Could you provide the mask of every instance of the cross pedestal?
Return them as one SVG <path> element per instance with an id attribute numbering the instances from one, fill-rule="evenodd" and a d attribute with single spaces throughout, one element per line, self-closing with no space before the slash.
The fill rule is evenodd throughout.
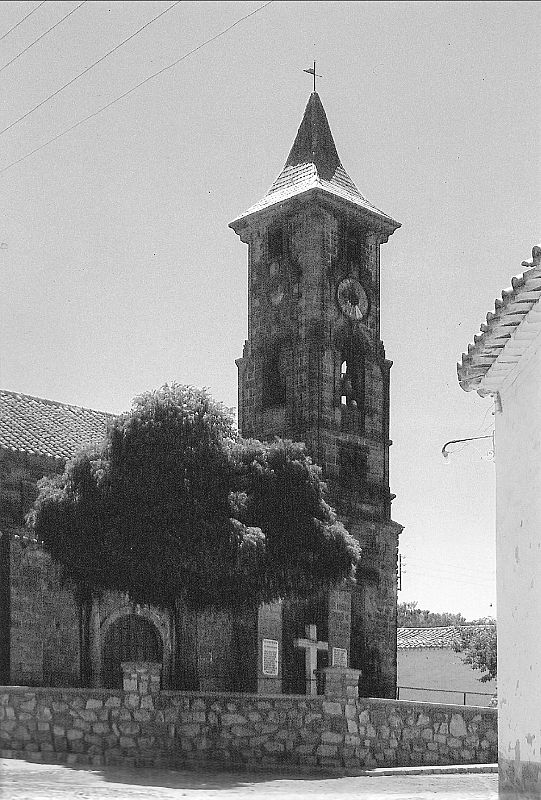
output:
<path id="1" fill-rule="evenodd" d="M 316 625 L 307 625 L 305 628 L 306 638 L 294 639 L 294 646 L 305 649 L 305 666 L 306 694 L 317 695 L 317 686 L 315 672 L 317 669 L 317 651 L 328 651 L 328 642 L 318 641 Z"/>

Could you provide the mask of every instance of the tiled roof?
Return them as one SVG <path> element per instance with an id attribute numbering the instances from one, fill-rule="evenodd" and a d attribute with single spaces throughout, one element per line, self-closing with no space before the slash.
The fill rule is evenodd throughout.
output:
<path id="1" fill-rule="evenodd" d="M 502 381 L 518 361 L 531 340 L 538 335 L 541 327 L 541 246 L 537 245 L 532 250 L 532 260 L 522 262 L 522 266 L 527 266 L 532 268 L 512 279 L 512 284 L 510 288 L 502 292 L 502 300 L 495 300 L 495 311 L 487 313 L 486 324 L 481 324 L 481 334 L 474 337 L 474 343 L 469 345 L 467 354 L 462 354 L 462 361 L 457 366 L 459 384 L 466 391 L 477 390 L 481 394 L 489 394 L 497 391 Z"/>
<path id="2" fill-rule="evenodd" d="M 370 203 L 359 191 L 341 164 L 324 109 L 318 94 L 314 91 L 310 97 L 293 146 L 283 169 L 263 199 L 251 207 L 233 222 L 232 226 L 249 216 L 257 212 L 314 189 L 318 189 L 349 202 L 386 222 L 393 230 L 401 225 Z"/>
<path id="3" fill-rule="evenodd" d="M 452 626 L 444 627 L 429 627 L 417 628 L 399 627 L 397 630 L 397 645 L 398 649 L 420 648 L 434 648 L 451 647 L 456 636 L 456 628 Z"/>
<path id="4" fill-rule="evenodd" d="M 106 434 L 108 422 L 113 416 L 102 412 L 56 402 L 18 393 L 0 390 L 0 448 L 61 459 L 70 459 L 81 448 L 100 444 Z"/>
<path id="5" fill-rule="evenodd" d="M 397 628 L 397 648 L 402 649 L 425 648 L 439 648 L 452 647 L 455 638 L 457 634 L 457 626 L 441 626 L 439 627 L 401 627 Z M 491 625 L 474 625 L 470 626 L 460 626 L 458 627 L 477 628 L 491 628 Z"/>

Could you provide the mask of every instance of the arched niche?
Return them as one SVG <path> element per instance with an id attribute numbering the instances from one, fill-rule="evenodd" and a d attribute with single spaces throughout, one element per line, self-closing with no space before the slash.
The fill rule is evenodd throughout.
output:
<path id="1" fill-rule="evenodd" d="M 162 687 L 169 684 L 171 668 L 171 638 L 168 618 L 149 607 L 130 604 L 126 603 L 111 612 L 100 626 L 100 685 L 106 688 L 121 688 L 122 684 L 120 665 L 123 661 L 157 661 L 162 663 Z"/>

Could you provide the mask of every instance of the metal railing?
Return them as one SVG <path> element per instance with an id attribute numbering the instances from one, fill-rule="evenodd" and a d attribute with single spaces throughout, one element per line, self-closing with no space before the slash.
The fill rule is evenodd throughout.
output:
<path id="1" fill-rule="evenodd" d="M 400 690 L 420 692 L 431 692 L 456 695 L 462 695 L 463 703 L 462 703 L 465 707 L 467 704 L 467 695 L 473 695 L 493 698 L 494 694 L 493 692 L 480 692 L 456 690 L 448 690 L 437 688 L 419 687 L 401 686 L 397 686 L 396 691 L 396 699 L 400 700 Z"/>

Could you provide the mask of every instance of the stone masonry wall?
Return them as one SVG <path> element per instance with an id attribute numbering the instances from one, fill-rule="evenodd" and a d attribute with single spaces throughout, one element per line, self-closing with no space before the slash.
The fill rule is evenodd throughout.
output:
<path id="1" fill-rule="evenodd" d="M 161 691 L 153 695 L 130 691 L 0 687 L 0 757 L 22 758 L 33 761 L 89 765 L 118 764 L 141 766 L 180 766 L 210 764 L 250 769 L 321 770 L 343 773 L 384 766 L 486 763 L 497 761 L 497 712 L 491 709 L 376 699 L 333 699 L 320 696 L 274 696 Z"/>

